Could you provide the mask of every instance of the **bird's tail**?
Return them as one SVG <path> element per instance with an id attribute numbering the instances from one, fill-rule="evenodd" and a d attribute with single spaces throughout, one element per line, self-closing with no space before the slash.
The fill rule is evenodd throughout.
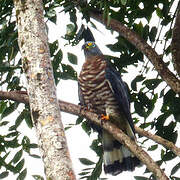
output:
<path id="1" fill-rule="evenodd" d="M 140 165 L 140 160 L 131 153 L 128 149 L 115 139 L 114 139 L 112 135 L 107 132 L 108 131 L 103 130 L 102 138 L 102 142 L 104 151 L 104 157 L 103 155 L 104 163 L 104 172 L 112 175 L 116 175 L 122 172 L 123 171 L 132 171 L 136 168 L 135 167 Z M 132 129 L 126 130 L 128 131 L 127 133 L 131 138 L 135 138 L 134 135 L 134 133 L 130 130 Z M 129 128 L 131 127 L 127 127 Z"/>

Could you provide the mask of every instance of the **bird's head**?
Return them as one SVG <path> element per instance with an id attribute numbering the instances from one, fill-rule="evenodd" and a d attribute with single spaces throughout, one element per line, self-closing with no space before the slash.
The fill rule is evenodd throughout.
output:
<path id="1" fill-rule="evenodd" d="M 102 55 L 102 53 L 98 47 L 95 43 L 96 42 L 90 41 L 89 41 L 85 42 L 85 43 L 82 47 L 82 48 L 84 51 L 85 57 L 93 56 Z"/>

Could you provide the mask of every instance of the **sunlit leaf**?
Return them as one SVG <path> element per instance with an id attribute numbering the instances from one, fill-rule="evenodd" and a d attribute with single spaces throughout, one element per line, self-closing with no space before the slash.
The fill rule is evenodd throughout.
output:
<path id="1" fill-rule="evenodd" d="M 24 180 L 27 174 L 27 169 L 24 169 L 19 175 L 17 178 L 17 180 Z"/>
<path id="2" fill-rule="evenodd" d="M 36 180 L 44 180 L 44 178 L 42 176 L 38 175 L 33 175 L 33 178 Z"/>
<path id="3" fill-rule="evenodd" d="M 68 54 L 67 52 L 69 62 L 71 62 L 71 63 L 76 65 L 77 63 L 77 56 L 73 54 L 68 52 Z"/>
<path id="4" fill-rule="evenodd" d="M 3 171 L 5 172 L 0 173 L 0 179 L 2 179 L 6 178 L 9 174 L 9 172 L 7 171 Z"/>
<path id="5" fill-rule="evenodd" d="M 174 166 L 171 171 L 171 175 L 175 174 L 180 168 L 180 162 Z"/>
<path id="6" fill-rule="evenodd" d="M 85 165 L 91 165 L 96 164 L 94 162 L 86 158 L 79 158 L 80 162 Z"/>
<path id="7" fill-rule="evenodd" d="M 21 159 L 23 153 L 21 149 L 20 151 L 17 152 L 11 161 L 12 162 L 15 164 Z"/>

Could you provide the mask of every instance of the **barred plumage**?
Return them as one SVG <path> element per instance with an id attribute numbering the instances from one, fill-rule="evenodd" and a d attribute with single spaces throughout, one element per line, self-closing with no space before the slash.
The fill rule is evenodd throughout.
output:
<path id="1" fill-rule="evenodd" d="M 83 46 L 86 58 L 79 76 L 79 98 L 82 104 L 93 109 L 96 113 L 101 114 L 109 115 L 111 121 L 124 131 L 130 137 L 135 140 L 134 129 L 133 123 L 130 112 L 129 101 L 127 95 L 126 88 L 118 73 L 108 64 L 101 52 L 94 42 L 86 42 L 84 46 Z M 129 170 L 132 171 L 140 162 L 130 151 L 119 142 L 113 138 L 111 134 L 110 134 L 104 130 L 102 132 L 102 141 L 104 152 L 104 167 L 105 173 L 109 173 L 113 175 L 117 175 L 123 171 Z"/>

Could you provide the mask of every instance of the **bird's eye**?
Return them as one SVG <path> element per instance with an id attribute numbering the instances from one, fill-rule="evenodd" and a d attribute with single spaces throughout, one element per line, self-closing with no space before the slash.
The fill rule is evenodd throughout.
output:
<path id="1" fill-rule="evenodd" d="M 92 44 L 92 47 L 96 47 L 96 45 L 94 44 Z"/>

